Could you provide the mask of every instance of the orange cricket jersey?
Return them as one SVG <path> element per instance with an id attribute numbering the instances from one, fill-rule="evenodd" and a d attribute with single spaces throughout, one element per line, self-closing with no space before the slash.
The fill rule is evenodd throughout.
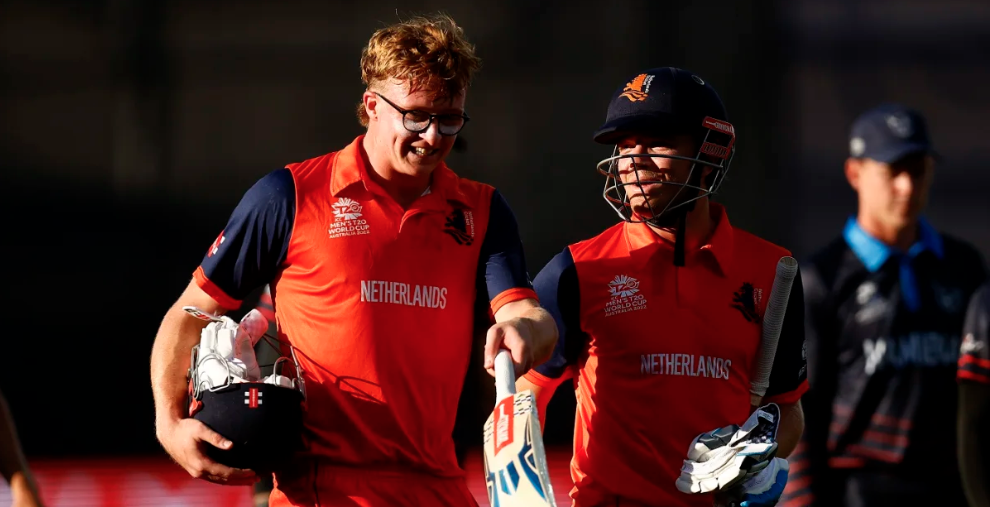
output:
<path id="1" fill-rule="evenodd" d="M 407 470 L 442 477 L 456 477 L 464 474 L 456 462 L 452 434 L 458 401 L 471 351 L 476 297 L 487 297 L 492 313 L 508 302 L 535 296 L 525 270 L 517 226 L 504 200 L 493 187 L 460 178 L 442 164 L 434 171 L 430 189 L 405 211 L 369 178 L 360 137 L 344 149 L 272 172 L 248 191 L 194 275 L 200 286 L 223 306 L 236 309 L 245 293 L 270 282 L 280 340 L 295 347 L 306 381 L 305 454 L 341 466 Z"/>
<path id="2" fill-rule="evenodd" d="M 576 487 L 570 492 L 576 506 L 632 505 L 639 506 L 712 506 L 712 495 L 686 495 L 674 487 L 691 442 L 699 434 L 731 424 L 741 424 L 749 417 L 750 383 L 761 335 L 761 322 L 780 257 L 790 254 L 786 250 L 731 226 L 722 206 L 711 202 L 711 211 L 718 224 L 708 245 L 686 255 L 685 267 L 673 266 L 673 248 L 655 235 L 645 223 L 620 223 L 591 239 L 570 246 L 554 258 L 534 281 L 541 302 L 556 318 L 560 336 L 553 358 L 526 375 L 536 385 L 545 385 L 555 378 L 574 376 L 577 404 L 571 473 Z M 795 403 L 807 389 L 803 327 L 803 298 L 799 279 L 792 290 L 765 402 Z"/>

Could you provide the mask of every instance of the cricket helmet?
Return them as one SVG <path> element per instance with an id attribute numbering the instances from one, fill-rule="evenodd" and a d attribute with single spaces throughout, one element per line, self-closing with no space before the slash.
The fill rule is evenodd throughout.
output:
<path id="1" fill-rule="evenodd" d="M 660 218 L 669 213 L 685 213 L 694 207 L 694 202 L 703 197 L 715 194 L 724 179 L 735 151 L 735 129 L 729 122 L 725 107 L 717 92 L 706 80 L 687 70 L 671 67 L 662 67 L 644 71 L 633 76 L 614 92 L 607 110 L 606 121 L 594 134 L 594 140 L 599 143 L 616 145 L 611 156 L 598 163 L 597 170 L 606 177 L 603 197 L 623 220 L 631 222 L 646 222 L 665 227 L 669 222 L 660 223 Z M 655 157 L 687 160 L 693 164 L 686 182 L 652 181 L 641 181 L 637 172 L 635 181 L 623 183 L 619 177 L 619 160 L 626 158 Z M 654 136 L 659 137 L 687 135 L 693 139 L 698 151 L 693 157 L 646 153 L 621 155 L 617 143 L 627 135 Z M 654 209 L 647 199 L 650 214 L 635 214 L 631 208 L 626 187 L 633 185 L 641 187 L 646 183 L 677 187 L 676 194 L 663 209 Z M 704 186 L 701 180 L 704 166 L 713 168 Z"/>
<path id="2" fill-rule="evenodd" d="M 294 348 L 288 345 L 289 356 L 281 355 L 272 367 L 272 373 L 258 381 L 245 381 L 231 372 L 237 367 L 218 353 L 210 352 L 200 356 L 200 344 L 191 350 L 188 395 L 188 414 L 233 443 L 228 451 L 211 445 L 207 446 L 206 455 L 215 461 L 230 467 L 250 469 L 260 473 L 270 473 L 284 466 L 302 446 L 303 408 L 305 389 L 302 373 Z M 216 376 L 205 373 L 210 362 L 226 371 L 226 379 L 217 381 Z M 290 361 L 295 367 L 293 372 L 283 371 Z M 270 337 L 266 336 L 265 341 L 271 346 Z"/>

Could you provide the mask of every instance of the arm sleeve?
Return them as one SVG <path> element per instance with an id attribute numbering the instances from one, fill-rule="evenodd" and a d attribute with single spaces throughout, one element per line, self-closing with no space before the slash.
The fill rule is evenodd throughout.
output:
<path id="1" fill-rule="evenodd" d="M 552 379 L 559 379 L 572 375 L 575 367 L 588 343 L 589 337 L 580 327 L 580 298 L 578 280 L 575 265 L 569 247 L 553 258 L 537 276 L 534 284 L 542 306 L 552 315 L 558 328 L 559 337 L 551 358 L 527 373 L 526 377 L 535 384 L 544 385 Z"/>
<path id="2" fill-rule="evenodd" d="M 537 298 L 526 267 L 524 252 L 515 216 L 500 193 L 496 190 L 492 196 L 488 227 L 481 249 L 479 268 L 484 269 L 484 288 L 488 296 L 492 314 L 496 313 L 500 307 L 510 302 L 531 298 Z"/>
<path id="3" fill-rule="evenodd" d="M 285 259 L 295 216 L 295 187 L 292 175 L 288 169 L 279 169 L 268 174 L 259 180 L 246 192 L 228 220 L 226 226 L 208 250 L 194 274 L 197 284 L 218 303 L 229 310 L 239 309 L 243 299 L 256 289 L 274 279 Z"/>
<path id="4" fill-rule="evenodd" d="M 838 505 L 838 497 L 828 484 L 828 436 L 837 376 L 835 365 L 836 357 L 836 318 L 830 302 L 829 289 L 813 264 L 802 264 L 801 269 L 801 280 L 804 297 L 804 335 L 806 355 L 808 362 L 807 378 L 809 389 L 801 398 L 805 419 L 805 431 L 796 450 L 788 459 L 791 465 L 791 476 L 781 502 L 787 507 L 796 507 L 812 505 Z"/>
<path id="5" fill-rule="evenodd" d="M 959 401 L 957 419 L 957 445 L 960 469 L 966 495 L 971 505 L 990 505 L 990 484 L 986 479 L 990 474 L 990 434 L 986 430 L 990 425 L 990 284 L 984 284 L 972 297 L 967 311 L 958 370 L 959 388 Z"/>
<path id="6" fill-rule="evenodd" d="M 986 384 L 990 384 L 990 284 L 985 284 L 972 295 L 967 311 L 963 332 L 957 374 L 958 379 Z"/>
<path id="7" fill-rule="evenodd" d="M 769 385 L 765 397 L 765 403 L 774 402 L 780 404 L 796 403 L 808 389 L 805 335 L 805 309 L 803 287 L 800 270 L 793 283 L 787 306 L 769 381 Z"/>

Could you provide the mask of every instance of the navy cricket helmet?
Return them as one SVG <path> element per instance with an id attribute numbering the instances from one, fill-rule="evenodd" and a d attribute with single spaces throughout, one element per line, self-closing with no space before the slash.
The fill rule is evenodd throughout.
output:
<path id="1" fill-rule="evenodd" d="M 258 381 L 244 381 L 232 373 L 233 368 L 224 357 L 210 350 L 200 356 L 200 343 L 191 350 L 188 396 L 188 414 L 233 443 L 229 451 L 207 444 L 205 454 L 216 462 L 235 468 L 250 469 L 260 473 L 271 473 L 286 465 L 296 452 L 302 449 L 303 409 L 305 390 L 302 372 L 293 347 L 287 345 L 290 357 L 280 356 L 272 366 L 272 373 Z M 204 320 L 215 320 L 208 326 L 220 326 L 226 317 L 218 317 L 186 307 L 188 312 Z M 223 380 L 216 380 L 216 368 L 207 373 L 208 368 L 219 364 L 225 373 Z M 295 370 L 287 373 L 282 366 L 291 361 Z M 267 335 L 263 338 L 271 347 L 271 339 Z"/>
<path id="2" fill-rule="evenodd" d="M 603 197 L 623 220 L 631 222 L 645 222 L 662 227 L 671 227 L 671 215 L 682 215 L 692 209 L 696 200 L 706 196 L 715 194 L 724 179 L 735 151 L 735 129 L 729 122 L 725 107 L 720 97 L 710 83 L 690 71 L 673 67 L 661 67 L 644 71 L 631 77 L 615 91 L 608 106 L 605 123 L 594 133 L 594 140 L 598 143 L 615 145 L 627 136 L 665 137 L 687 135 L 693 139 L 697 150 L 693 157 L 649 153 L 621 155 L 616 145 L 611 156 L 598 163 L 597 170 L 606 177 Z M 623 183 L 619 177 L 618 161 L 627 158 L 641 159 L 648 157 L 672 158 L 690 161 L 693 165 L 686 182 L 654 181 L 640 181 L 638 173 L 635 181 Z M 654 209 L 647 199 L 650 213 L 638 215 L 632 212 L 626 188 L 632 185 L 640 186 L 648 183 L 678 187 L 676 194 L 663 209 Z M 702 165 L 713 169 L 702 186 Z"/>

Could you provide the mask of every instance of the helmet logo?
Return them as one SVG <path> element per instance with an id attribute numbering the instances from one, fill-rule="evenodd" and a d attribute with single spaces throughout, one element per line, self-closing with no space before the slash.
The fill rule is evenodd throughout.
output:
<path id="1" fill-rule="evenodd" d="M 255 409 L 262 404 L 262 398 L 263 392 L 260 392 L 258 388 L 252 386 L 249 390 L 244 392 L 245 397 L 244 404 L 249 406 L 249 408 Z"/>
<path id="2" fill-rule="evenodd" d="M 623 92 L 619 97 L 624 97 L 633 102 L 644 101 L 648 96 L 649 88 L 654 76 L 646 74 L 641 74 L 637 76 L 624 87 Z"/>
<path id="3" fill-rule="evenodd" d="M 704 85 L 705 83 L 703 79 L 696 75 L 691 75 L 692 79 L 698 84 L 700 85 Z"/>

